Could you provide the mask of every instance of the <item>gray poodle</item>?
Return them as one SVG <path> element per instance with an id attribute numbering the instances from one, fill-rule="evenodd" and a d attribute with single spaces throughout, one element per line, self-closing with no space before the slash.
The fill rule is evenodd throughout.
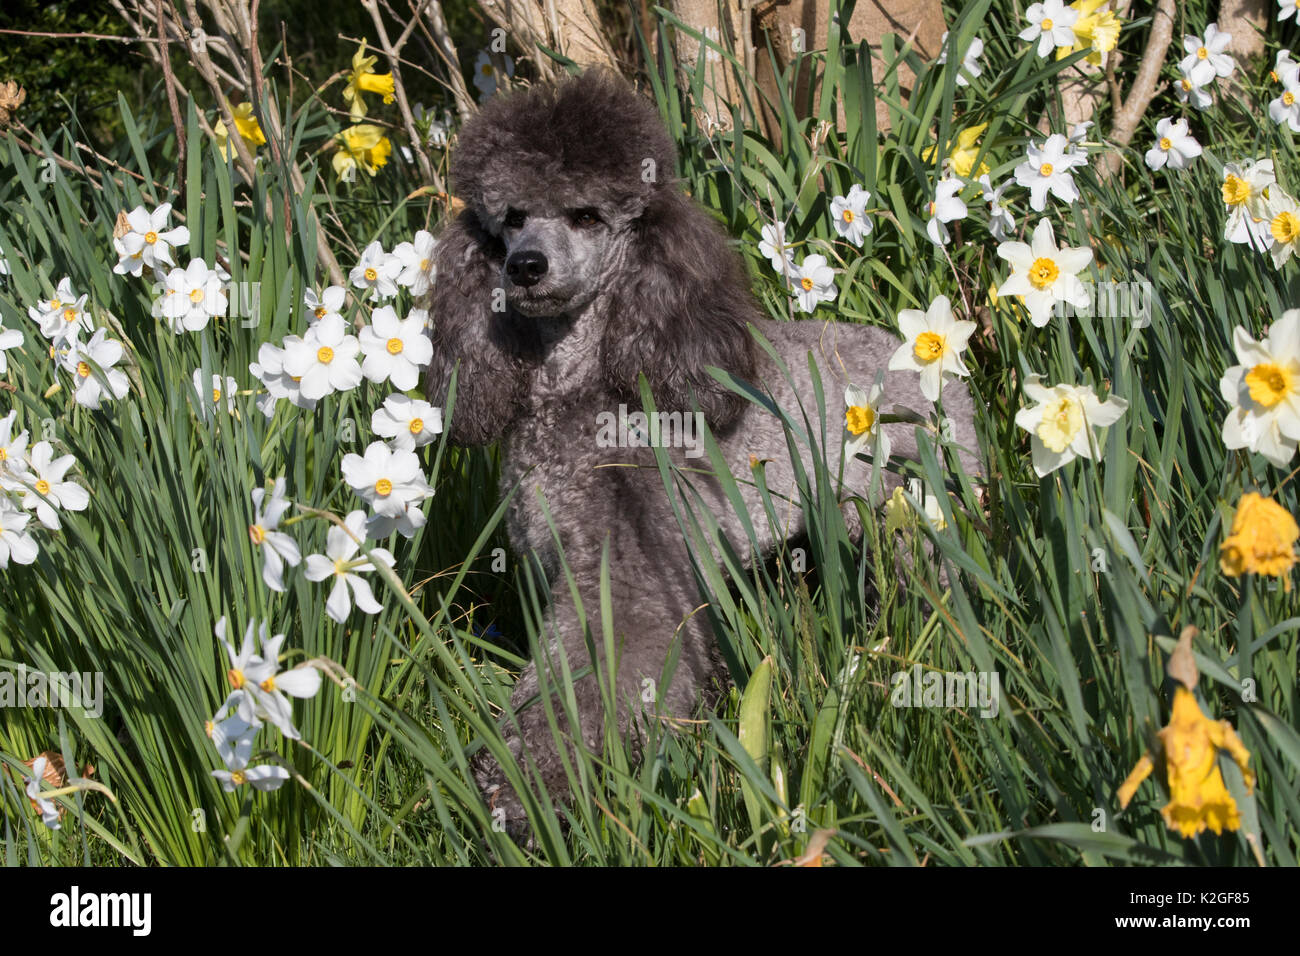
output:
<path id="1" fill-rule="evenodd" d="M 653 455 L 629 428 L 642 408 L 637 376 L 644 375 L 673 440 L 656 439 L 698 493 L 695 507 L 710 512 L 738 553 L 751 552 L 741 516 L 727 503 L 693 427 L 698 410 L 740 485 L 764 554 L 780 545 L 754 486 L 757 468 L 774 497 L 791 502 L 782 538 L 804 531 L 785 432 L 772 413 L 721 385 L 707 370 L 714 367 L 752 384 L 802 422 L 801 403 L 817 421 L 808 360 L 811 351 L 825 386 L 830 473 L 839 471 L 847 382 L 869 388 L 881 371 L 887 403 L 929 414 L 915 372 L 884 372 L 900 338 L 883 329 L 826 321 L 780 322 L 765 319 L 751 298 L 741 260 L 709 214 L 689 199 L 674 181 L 675 150 L 655 108 L 616 76 L 591 70 L 581 77 L 497 97 L 464 127 L 451 164 L 452 186 L 467 207 L 441 234 L 430 306 L 434 356 L 426 382 L 429 401 L 445 405 L 454 371 L 458 387 L 448 423 L 448 439 L 459 445 L 501 444 L 504 492 L 518 487 L 508 512 L 507 531 L 516 553 L 534 558 L 551 592 L 541 644 L 549 674 L 558 673 L 560 648 L 572 673 L 592 665 L 587 634 L 603 659 L 600 588 L 602 556 L 608 560 L 619 728 L 627 729 L 638 712 L 688 718 L 723 675 L 687 547 Z M 504 730 L 515 756 L 533 761 L 552 796 L 567 793 L 567 777 L 544 713 L 534 661 L 516 684 Z M 605 710 L 596 678 L 589 672 L 574 684 L 581 742 L 599 758 Z M 481 758 L 475 774 L 516 833 L 526 828 L 523 805 L 495 764 Z M 964 385 L 951 384 L 942 395 L 954 445 L 976 448 L 972 402 Z M 866 495 L 871 464 L 852 457 L 843 463 L 842 511 L 857 532 L 857 512 L 847 497 Z M 886 425 L 895 458 L 916 458 L 917 427 L 902 422 Z M 788 380 L 747 326 L 753 326 L 782 358 L 794 380 Z M 680 650 L 669 682 L 663 673 L 675 641 Z M 961 451 L 967 473 L 979 473 L 973 454 Z M 891 471 L 884 490 L 900 482 Z"/>

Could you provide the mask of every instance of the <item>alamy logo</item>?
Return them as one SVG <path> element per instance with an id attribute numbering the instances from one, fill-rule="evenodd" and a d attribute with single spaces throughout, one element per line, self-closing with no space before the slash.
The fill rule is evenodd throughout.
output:
<path id="1" fill-rule="evenodd" d="M 954 708 L 978 707 L 980 716 L 987 718 L 996 717 L 1000 708 L 1000 675 L 996 672 L 943 672 L 932 670 L 923 672 L 921 664 L 917 664 L 909 671 L 895 672 L 892 676 L 891 704 L 895 707 Z"/>
<path id="2" fill-rule="evenodd" d="M 51 898 L 50 926 L 70 928 L 85 927 L 129 927 L 135 936 L 148 936 L 151 931 L 151 893 L 131 893 L 81 892 L 78 886 L 73 885 L 69 893 L 56 893 Z"/>
<path id="3" fill-rule="evenodd" d="M 676 447 L 685 449 L 686 458 L 699 458 L 704 452 L 701 440 L 704 424 L 703 413 L 657 412 L 652 416 L 640 411 L 629 412 L 626 404 L 619 404 L 617 415 L 611 411 L 599 412 L 596 417 L 598 447 L 606 448 L 647 447 Z"/>
<path id="4" fill-rule="evenodd" d="M 96 719 L 103 715 L 103 672 L 51 672 L 33 671 L 29 673 L 24 665 L 20 665 L 17 671 L 0 671 L 0 708 L 65 708 L 79 705 L 85 712 L 86 717 Z"/>

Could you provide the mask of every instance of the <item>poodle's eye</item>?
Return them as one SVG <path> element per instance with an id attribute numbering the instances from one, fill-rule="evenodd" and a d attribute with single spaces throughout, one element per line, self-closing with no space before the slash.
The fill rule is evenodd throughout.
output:
<path id="1" fill-rule="evenodd" d="M 523 226 L 526 216 L 525 212 L 512 207 L 507 210 L 504 220 L 504 226 L 507 228 L 519 228 Z"/>
<path id="2" fill-rule="evenodd" d="M 570 211 L 570 219 L 575 226 L 582 228 L 588 228 L 600 224 L 602 221 L 598 213 L 594 208 L 585 207 Z"/>

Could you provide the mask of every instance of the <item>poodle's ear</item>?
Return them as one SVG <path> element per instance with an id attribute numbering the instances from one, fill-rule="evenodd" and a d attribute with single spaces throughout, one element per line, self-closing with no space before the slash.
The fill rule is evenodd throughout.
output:
<path id="1" fill-rule="evenodd" d="M 680 193 L 667 189 L 657 192 L 632 226 L 631 248 L 622 272 L 616 279 L 609 321 L 603 340 L 601 363 L 609 387 L 636 396 L 637 373 L 645 373 L 658 409 L 689 411 L 692 391 L 711 428 L 718 429 L 733 420 L 743 409 L 744 399 L 725 388 L 704 370 L 714 365 L 751 380 L 755 369 L 755 345 L 745 323 L 759 320 L 738 255 L 727 247 L 724 234 L 705 212 Z"/>
<path id="2" fill-rule="evenodd" d="M 511 321 L 500 288 L 504 251 L 498 239 L 484 230 L 472 212 L 466 209 L 441 235 L 436 251 L 436 275 L 428 306 L 433 355 L 426 374 L 426 395 L 431 403 L 445 407 L 453 371 L 459 367 L 455 403 L 449 418 L 449 438 L 458 445 L 488 444 L 498 438 L 523 404 L 527 386 L 529 343 L 520 338 L 521 326 Z"/>

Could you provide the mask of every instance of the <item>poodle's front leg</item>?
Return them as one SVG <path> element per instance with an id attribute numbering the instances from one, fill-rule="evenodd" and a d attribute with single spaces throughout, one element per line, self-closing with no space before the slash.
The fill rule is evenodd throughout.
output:
<path id="1" fill-rule="evenodd" d="M 644 731 L 636 726 L 642 721 L 689 717 L 718 672 L 710 631 L 684 549 L 673 561 L 649 562 L 643 550 L 648 541 L 611 542 L 609 571 L 613 641 L 616 669 L 613 692 L 619 736 L 629 742 L 633 759 L 639 754 Z M 609 678 L 599 592 L 600 566 L 579 560 L 571 564 L 586 617 L 585 629 L 567 581 L 560 581 L 546 616 L 542 660 L 530 665 L 522 674 L 510 700 L 513 713 L 503 724 L 503 732 L 515 758 L 526 767 L 530 757 L 551 800 L 569 802 L 570 784 L 564 761 L 575 774 L 578 766 L 574 749 L 579 743 L 598 760 L 602 757 L 608 710 L 601 688 Z M 496 763 L 485 757 L 476 768 L 476 778 L 513 837 L 527 831 L 525 807 Z M 553 709 L 563 743 L 558 746 L 539 693 L 538 664 L 546 668 Z M 576 725 L 570 723 L 562 702 L 565 664 L 572 680 Z M 681 644 L 673 673 L 663 673 L 675 641 Z"/>

